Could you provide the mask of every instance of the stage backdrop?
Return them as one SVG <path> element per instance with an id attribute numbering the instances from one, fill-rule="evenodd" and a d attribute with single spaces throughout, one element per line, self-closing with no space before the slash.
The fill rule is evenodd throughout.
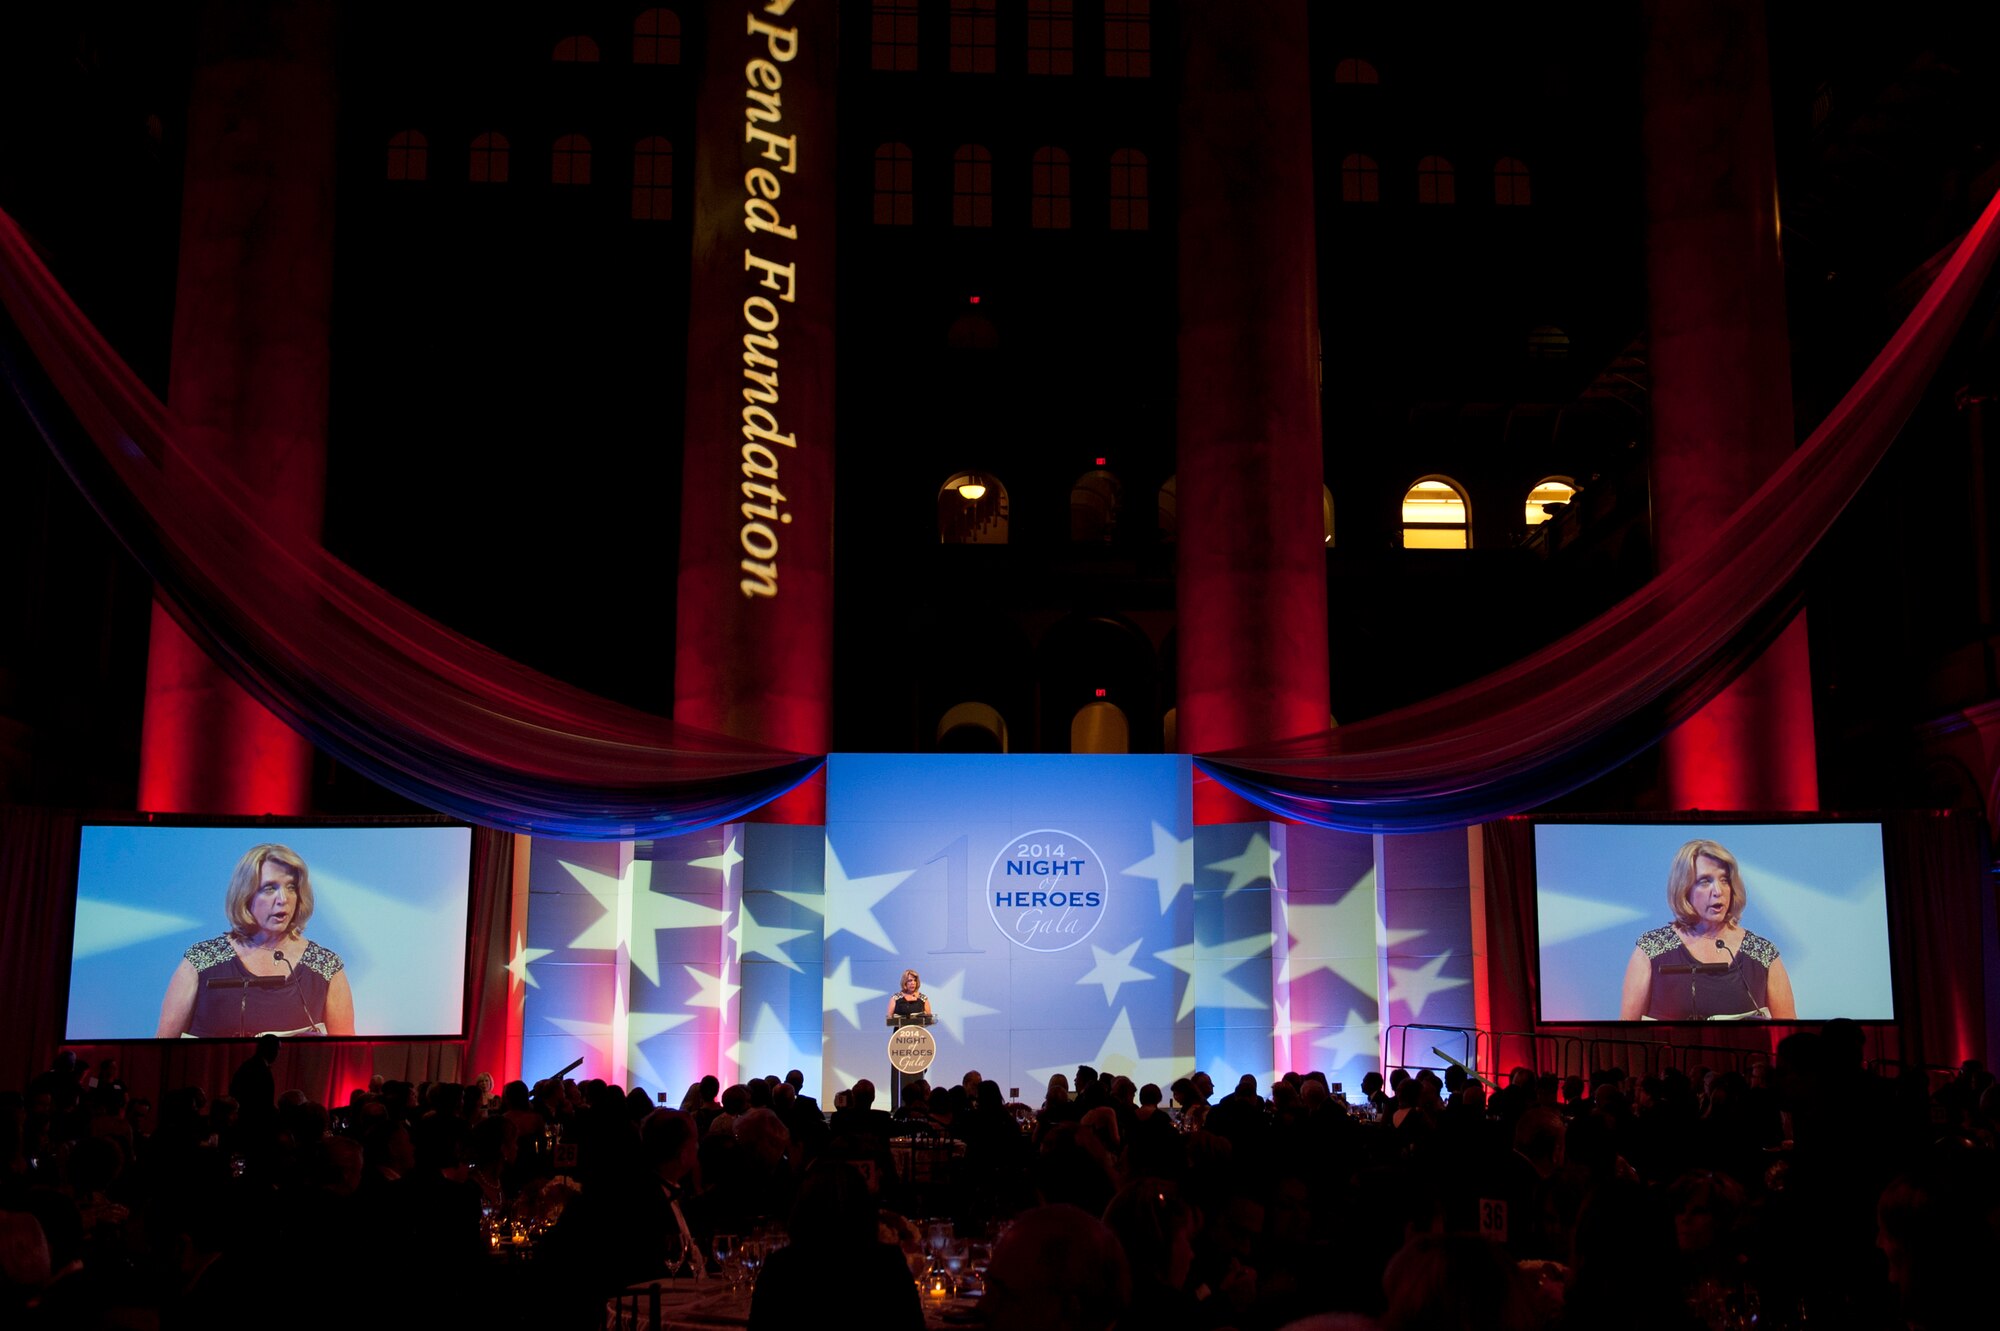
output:
<path id="1" fill-rule="evenodd" d="M 1385 1025 L 1408 1063 L 1438 1065 L 1433 1046 L 1469 1059 L 1471 1044 L 1404 1024 L 1474 1025 L 1473 937 L 1466 837 L 1460 831 L 1389 838 L 1265 822 L 1192 827 L 1190 760 L 1174 755 L 833 755 L 828 764 L 826 828 L 738 823 L 662 840 L 621 843 L 533 842 L 526 923 L 509 965 L 525 987 L 520 1070 L 532 1081 L 581 1058 L 576 1075 L 643 1087 L 677 1104 L 691 1082 L 710 1072 L 728 1082 L 799 1068 L 821 1098 L 862 1078 L 887 1083 L 885 1012 L 905 966 L 918 970 L 937 1016 L 935 1077 L 955 1081 L 973 1069 L 1038 1104 L 1049 1076 L 1085 1064 L 1163 1087 L 1200 1067 L 1226 1092 L 1240 1075 L 1318 1068 L 1356 1094 L 1362 1073 L 1377 1067 Z"/>

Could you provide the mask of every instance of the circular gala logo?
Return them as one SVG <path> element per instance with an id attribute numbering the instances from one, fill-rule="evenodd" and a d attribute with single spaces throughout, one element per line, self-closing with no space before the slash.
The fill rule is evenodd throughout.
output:
<path id="1" fill-rule="evenodd" d="M 1041 829 L 1009 838 L 989 868 L 986 901 L 992 920 L 1010 942 L 1027 950 L 1049 952 L 1065 950 L 1087 939 L 1102 920 L 1108 899 L 1108 879 L 1098 854 L 1080 836 L 1057 829 Z"/>

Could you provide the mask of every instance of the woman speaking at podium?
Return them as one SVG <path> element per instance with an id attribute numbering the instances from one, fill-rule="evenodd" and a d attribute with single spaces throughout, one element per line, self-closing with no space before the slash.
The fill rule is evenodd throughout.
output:
<path id="1" fill-rule="evenodd" d="M 932 1014 L 928 998 L 920 991 L 920 975 L 915 969 L 906 969 L 902 975 L 900 992 L 891 999 L 886 1016 L 908 1018 L 918 1015 L 928 1019 Z"/>

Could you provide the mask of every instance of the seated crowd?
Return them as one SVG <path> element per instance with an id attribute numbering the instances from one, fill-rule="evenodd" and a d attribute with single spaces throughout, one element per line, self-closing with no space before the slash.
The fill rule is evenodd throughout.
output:
<path id="1" fill-rule="evenodd" d="M 154 1105 L 66 1054 L 22 1092 L 0 1093 L 0 1325 L 27 1328 L 178 1328 L 255 1317 L 329 1327 L 366 1318 L 504 1319 L 550 1328 L 603 1326 L 608 1296 L 685 1258 L 706 1261 L 713 1234 L 788 1228 L 755 1288 L 751 1327 L 843 1320 L 914 1330 L 925 1318 L 906 1258 L 931 1217 L 995 1242 L 979 1318 L 998 1328 L 1332 1328 L 1933 1327 L 1976 1306 L 2000 1251 L 1999 1090 L 1976 1062 L 1946 1076 L 1866 1068 L 1858 1029 L 1841 1021 L 1786 1036 L 1772 1062 L 1635 1077 L 1615 1067 L 1564 1080 L 1518 1068 L 1491 1086 L 1454 1069 L 1369 1077 L 1353 1107 L 1318 1072 L 1289 1073 L 1268 1089 L 1247 1076 L 1225 1095 L 1197 1071 L 1163 1089 L 1085 1068 L 1052 1079 L 1040 1106 L 1012 1103 L 976 1071 L 949 1085 L 910 1081 L 892 1113 L 863 1080 L 818 1106 L 798 1071 L 728 1086 L 706 1076 L 679 1099 L 595 1080 L 421 1085 L 381 1080 L 334 1109 L 274 1087 L 268 1046 L 218 1096 L 181 1088 Z"/>

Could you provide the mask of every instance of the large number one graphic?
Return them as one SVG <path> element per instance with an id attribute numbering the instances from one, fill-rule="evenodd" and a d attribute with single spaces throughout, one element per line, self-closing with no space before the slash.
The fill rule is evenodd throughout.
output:
<path id="1" fill-rule="evenodd" d="M 926 861 L 926 865 L 944 861 L 946 884 L 946 909 L 944 946 L 931 950 L 931 955 L 982 954 L 984 949 L 971 947 L 969 940 L 969 903 L 970 889 L 967 872 L 968 836 L 961 834 Z"/>

